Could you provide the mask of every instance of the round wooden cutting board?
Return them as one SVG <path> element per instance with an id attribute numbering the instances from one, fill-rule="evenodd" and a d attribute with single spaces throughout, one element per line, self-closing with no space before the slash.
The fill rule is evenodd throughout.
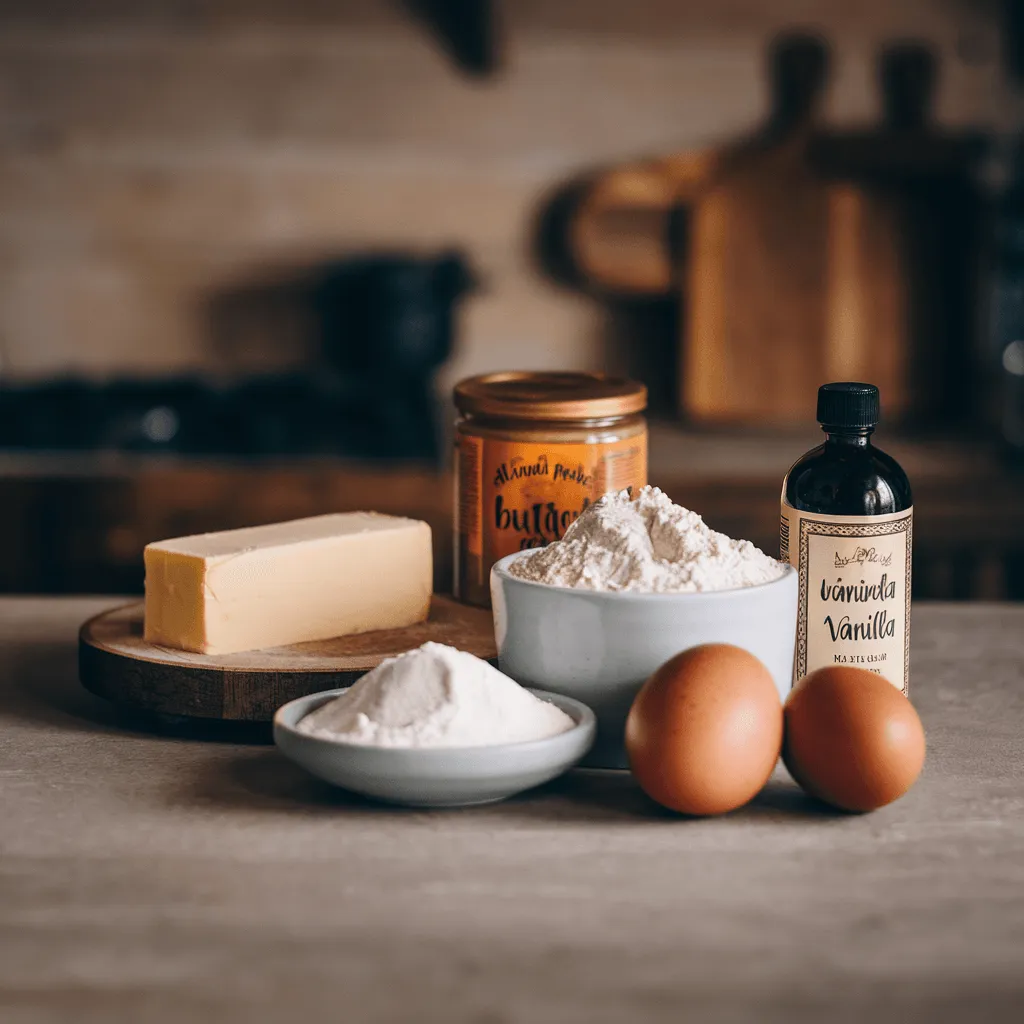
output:
<path id="1" fill-rule="evenodd" d="M 164 715 L 243 722 L 270 722 L 276 709 L 292 699 L 319 691 L 347 686 L 385 659 L 432 641 L 447 644 L 489 660 L 497 656 L 491 613 L 487 610 L 465 606 L 448 597 L 434 596 L 428 621 L 409 627 L 235 654 L 208 656 L 147 644 L 143 639 L 143 604 L 139 603 L 117 608 L 92 618 L 81 627 L 79 638 L 79 677 L 86 689 L 122 707 Z"/>

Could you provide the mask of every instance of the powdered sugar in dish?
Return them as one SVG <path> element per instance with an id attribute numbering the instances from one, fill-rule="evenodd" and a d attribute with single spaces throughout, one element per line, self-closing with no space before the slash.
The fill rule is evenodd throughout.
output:
<path id="1" fill-rule="evenodd" d="M 297 729 L 311 736 L 364 745 L 397 748 L 427 748 L 484 746 L 544 739 L 567 731 L 576 725 L 571 717 L 554 705 L 541 700 L 483 660 L 444 644 L 429 642 L 419 648 L 386 660 L 355 683 L 348 691 L 299 720 Z"/>
<path id="2" fill-rule="evenodd" d="M 566 531 L 562 539 L 512 562 L 508 572 L 519 579 L 559 586 L 600 591 L 668 593 L 699 592 L 732 589 L 766 583 L 781 577 L 787 567 L 745 540 L 736 540 L 710 529 L 698 514 L 673 503 L 659 488 L 644 487 L 633 500 L 628 491 L 608 494 L 581 514 Z"/>

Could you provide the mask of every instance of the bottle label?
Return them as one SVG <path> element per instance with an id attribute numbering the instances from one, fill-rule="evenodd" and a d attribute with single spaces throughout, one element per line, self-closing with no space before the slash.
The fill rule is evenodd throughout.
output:
<path id="1" fill-rule="evenodd" d="M 647 483 L 647 439 L 645 431 L 632 437 L 591 443 L 537 443 L 483 438 L 469 434 L 459 434 L 456 447 L 456 543 L 460 565 L 470 559 L 479 560 L 476 588 L 465 577 L 471 566 L 467 565 L 457 571 L 456 591 L 461 600 L 486 601 L 490 567 L 495 561 L 514 552 L 543 546 L 562 537 L 566 529 L 591 504 L 608 492 L 631 488 L 638 490 Z"/>
<path id="2" fill-rule="evenodd" d="M 913 508 L 887 515 L 850 517 L 803 512 L 782 501 L 780 556 L 799 570 L 799 594 L 795 680 L 821 667 L 839 665 L 860 667 L 884 676 L 904 694 L 908 693 L 911 587 L 911 557 Z"/>

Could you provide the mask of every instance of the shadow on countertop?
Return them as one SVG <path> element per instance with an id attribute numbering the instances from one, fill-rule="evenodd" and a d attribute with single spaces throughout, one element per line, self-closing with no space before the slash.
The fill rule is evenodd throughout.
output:
<path id="1" fill-rule="evenodd" d="M 196 774 L 175 791 L 174 802 L 240 810 L 291 811 L 304 815 L 342 814 L 416 816 L 445 821 L 464 815 L 536 822 L 621 824 L 641 821 L 679 824 L 711 820 L 726 822 L 735 819 L 751 822 L 773 820 L 826 822 L 849 817 L 810 798 L 787 778 L 775 777 L 749 805 L 717 819 L 695 819 L 661 808 L 645 795 L 627 771 L 576 770 L 537 788 L 496 803 L 464 808 L 412 808 L 386 804 L 334 787 L 307 774 L 275 751 L 251 750 L 232 758 L 223 758 L 198 764 Z"/>
<path id="2" fill-rule="evenodd" d="M 118 733 L 142 735 L 173 741 L 200 741 L 220 743 L 268 745 L 273 742 L 270 723 L 231 722 L 155 714 L 117 707 L 86 690 L 78 680 L 77 642 L 33 641 L 11 644 L 5 648 L 6 674 L 11 681 L 0 692 L 0 718 L 29 722 L 78 733 Z"/>
<path id="3" fill-rule="evenodd" d="M 4 653 L 7 684 L 0 692 L 0 719 L 18 720 L 75 732 L 107 733 L 117 731 L 117 713 L 113 707 L 82 688 L 77 679 L 77 641 L 59 642 L 33 640 L 5 645 Z"/>

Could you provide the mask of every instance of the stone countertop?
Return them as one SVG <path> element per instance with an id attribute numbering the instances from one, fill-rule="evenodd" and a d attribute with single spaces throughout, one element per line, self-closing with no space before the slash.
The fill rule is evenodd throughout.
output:
<path id="1" fill-rule="evenodd" d="M 754 804 L 722 819 L 688 820 L 656 810 L 623 773 L 579 773 L 505 803 L 464 811 L 404 812 L 349 797 L 307 777 L 267 747 L 173 739 L 122 729 L 106 706 L 76 683 L 76 627 L 111 599 L 0 599 L 0 1016 L 6 1024 L 295 1021 L 594 1024 L 652 1021 L 882 1022 L 1013 1021 L 1024 1019 L 1024 606 L 923 605 L 915 608 L 912 691 L 928 732 L 929 754 L 923 778 L 907 798 L 867 817 L 830 814 L 803 797 L 782 770 Z"/>

